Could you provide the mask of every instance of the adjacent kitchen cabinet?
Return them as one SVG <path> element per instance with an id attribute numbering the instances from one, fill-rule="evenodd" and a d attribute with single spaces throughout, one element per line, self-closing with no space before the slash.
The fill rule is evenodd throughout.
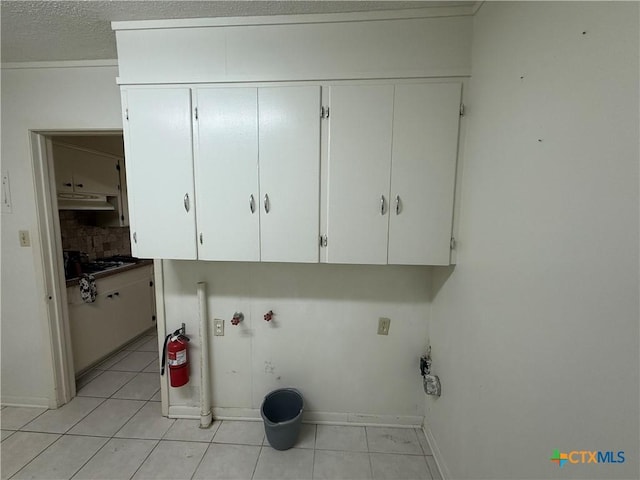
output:
<path id="1" fill-rule="evenodd" d="M 75 370 L 76 374 L 85 370 L 129 341 L 155 325 L 155 300 L 153 286 L 153 265 L 147 265 L 101 279 L 96 280 L 98 294 L 94 303 L 84 303 L 81 299 L 78 285 L 67 287 L 70 329 Z"/>
<path id="2" fill-rule="evenodd" d="M 54 167 L 56 182 L 56 189 L 58 193 L 81 193 L 117 196 L 120 192 L 119 187 L 120 183 L 119 162 L 108 155 L 103 155 L 70 145 L 66 145 L 53 142 Z"/>
<path id="3" fill-rule="evenodd" d="M 151 88 L 126 89 L 123 93 L 124 130 L 130 217 L 132 254 L 139 257 L 154 258 L 197 259 L 195 212 L 195 201 L 192 152 L 192 122 L 191 93 L 189 88 Z"/>
<path id="4" fill-rule="evenodd" d="M 329 147 L 327 227 L 327 262 L 334 263 L 449 265 L 450 257 L 461 88 L 461 83 L 424 83 L 416 84 L 332 86 L 329 131 Z"/>
<path id="5" fill-rule="evenodd" d="M 265 87 L 199 88 L 194 91 L 197 112 L 195 162 L 198 239 L 198 258 L 207 260 L 317 262 L 319 257 L 320 99 L 320 86 L 299 86 L 295 87 Z"/>

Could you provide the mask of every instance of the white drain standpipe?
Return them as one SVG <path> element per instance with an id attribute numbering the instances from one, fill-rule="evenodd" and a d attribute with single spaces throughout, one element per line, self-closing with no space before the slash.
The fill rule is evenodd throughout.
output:
<path id="1" fill-rule="evenodd" d="M 199 282 L 197 285 L 197 292 L 199 304 L 199 316 L 201 349 L 200 362 L 201 381 L 200 390 L 200 428 L 208 428 L 212 423 L 211 392 L 209 361 L 209 349 L 208 316 L 206 286 L 206 282 Z"/>

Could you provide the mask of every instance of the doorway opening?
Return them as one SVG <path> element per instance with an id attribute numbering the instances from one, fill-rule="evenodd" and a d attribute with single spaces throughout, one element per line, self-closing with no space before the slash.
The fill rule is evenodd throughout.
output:
<path id="1" fill-rule="evenodd" d="M 119 288 L 96 295 L 96 290 L 89 288 L 87 297 L 80 294 L 80 280 L 94 288 L 99 279 L 110 275 L 110 283 L 103 283 L 103 289 L 116 284 L 116 274 L 139 267 L 131 255 L 128 222 L 123 138 L 121 131 L 43 131 L 31 133 L 38 220 L 41 238 L 45 289 L 48 296 L 48 316 L 54 368 L 55 398 L 50 399 L 50 407 L 55 408 L 69 402 L 76 394 L 76 380 L 128 341 L 143 331 L 155 327 L 155 299 L 153 295 L 153 266 L 144 271 L 126 277 L 128 294 L 121 293 Z M 141 296 L 150 299 L 144 310 L 145 323 L 140 323 L 135 330 L 126 332 L 110 321 L 134 312 L 142 316 L 135 308 Z M 117 335 L 106 334 L 110 329 L 119 330 Z M 115 300 L 108 305 L 104 299 Z"/>

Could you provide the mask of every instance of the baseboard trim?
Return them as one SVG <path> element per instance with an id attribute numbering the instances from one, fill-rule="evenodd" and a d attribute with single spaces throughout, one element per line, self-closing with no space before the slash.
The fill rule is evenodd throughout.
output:
<path id="1" fill-rule="evenodd" d="M 3 396 L 0 402 L 1 406 L 31 407 L 46 408 L 50 408 L 50 399 L 43 397 L 30 397 L 8 396 Z"/>
<path id="2" fill-rule="evenodd" d="M 303 417 L 303 422 L 317 424 L 363 426 L 381 426 L 411 428 L 421 428 L 424 418 L 419 416 L 376 415 L 322 412 L 304 412 Z M 223 407 L 213 407 L 213 419 L 224 420 L 262 421 L 259 409 Z M 200 407 L 188 406 L 170 406 L 168 417 L 173 418 L 200 419 Z"/>
<path id="3" fill-rule="evenodd" d="M 440 475 L 443 480 L 447 480 L 451 478 L 451 474 L 442 456 L 442 454 L 430 429 L 425 425 L 422 428 L 432 452 L 434 460 L 439 471 Z"/>

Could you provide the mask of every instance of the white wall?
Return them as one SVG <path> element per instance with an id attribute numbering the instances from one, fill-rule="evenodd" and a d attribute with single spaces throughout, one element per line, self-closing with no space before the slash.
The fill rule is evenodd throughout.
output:
<path id="1" fill-rule="evenodd" d="M 639 316 L 638 73 L 638 3 L 485 3 L 475 17 L 470 100 L 467 105 L 469 128 L 465 158 L 458 259 L 456 270 L 440 269 L 434 275 L 434 296 L 430 329 L 434 370 L 442 380 L 443 396 L 427 400 L 427 426 L 450 478 L 638 478 L 639 424 Z M 566 465 L 561 469 L 550 461 L 553 450 L 625 450 L 626 463 L 606 465 Z"/>
<path id="2" fill-rule="evenodd" d="M 2 170 L 9 172 L 13 205 L 13 213 L 2 213 L 1 324 L 2 335 L 1 372 L 2 403 L 41 405 L 47 406 L 53 402 L 53 373 L 42 269 L 40 236 L 38 231 L 29 130 L 79 130 L 122 129 L 119 91 L 115 82 L 117 67 L 77 68 L 3 68 L 1 89 L 2 103 Z M 31 247 L 20 248 L 18 240 L 18 231 L 23 229 L 31 232 Z"/>
<path id="3" fill-rule="evenodd" d="M 192 388 L 170 389 L 170 406 L 199 405 L 199 357 L 197 281 L 206 281 L 208 285 L 209 317 L 225 319 L 225 336 L 211 337 L 212 397 L 216 416 L 259 417 L 259 408 L 266 392 L 284 386 L 295 386 L 304 393 L 308 418 L 322 421 L 421 425 L 424 412 L 424 400 L 418 367 L 418 358 L 424 350 L 429 307 L 430 269 L 423 267 L 362 266 L 164 261 L 167 329 L 172 331 L 185 321 L 188 334 L 193 336 Z M 392 318 L 389 336 L 377 336 L 378 317 Z M 235 311 L 244 313 L 245 319 L 237 328 L 229 322 Z M 270 310 L 276 314 L 269 324 L 263 320 L 264 313 Z"/>

